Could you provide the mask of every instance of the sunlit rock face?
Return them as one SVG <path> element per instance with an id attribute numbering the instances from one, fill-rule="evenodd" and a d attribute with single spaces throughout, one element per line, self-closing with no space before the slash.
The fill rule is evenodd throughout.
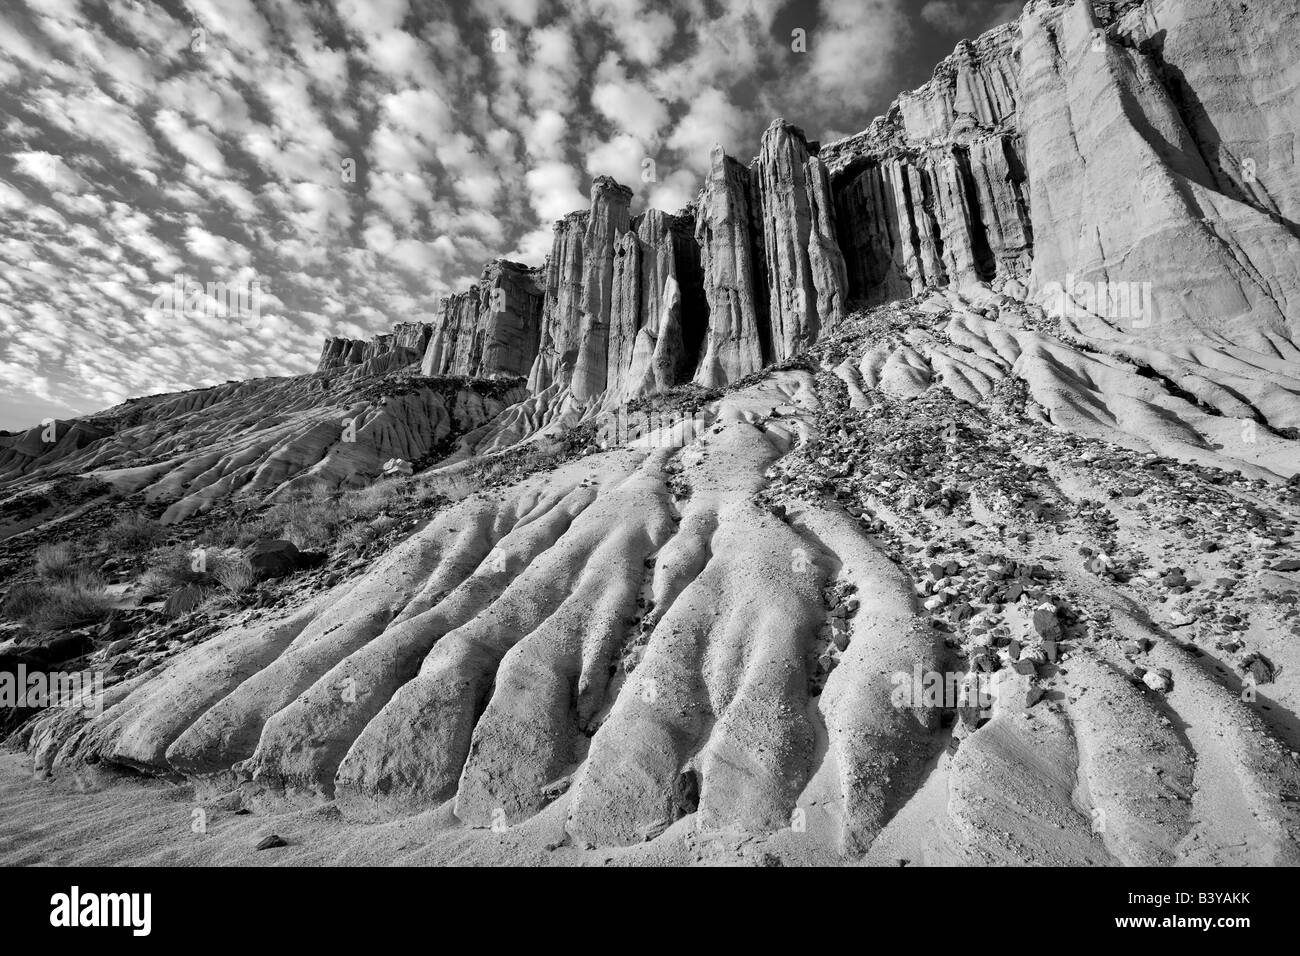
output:
<path id="1" fill-rule="evenodd" d="M 693 379 L 700 385 L 713 386 L 724 384 L 756 371 L 771 357 L 765 350 L 769 340 L 768 303 L 762 241 L 763 229 L 755 177 L 749 168 L 725 154 L 720 146 L 712 148 L 710 166 L 698 206 L 695 235 L 700 247 L 704 293 L 709 309 L 709 321 L 702 354 Z"/>
<path id="2" fill-rule="evenodd" d="M 537 355 L 542 312 L 541 271 L 499 258 L 485 266 L 480 282 L 468 291 L 447 297 L 440 320 L 435 324 L 422 353 L 421 372 L 425 375 L 464 375 L 482 377 L 527 375 Z"/>

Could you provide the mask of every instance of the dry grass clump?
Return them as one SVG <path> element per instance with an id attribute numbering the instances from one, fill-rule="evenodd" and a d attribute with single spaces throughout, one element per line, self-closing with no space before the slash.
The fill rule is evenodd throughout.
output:
<path id="1" fill-rule="evenodd" d="M 58 582 L 71 579 L 83 570 L 81 559 L 76 555 L 70 542 L 49 543 L 38 546 L 34 554 L 36 571 L 39 578 L 48 582 Z"/>
<path id="2" fill-rule="evenodd" d="M 90 625 L 105 619 L 112 610 L 102 577 L 87 566 L 84 559 L 70 541 L 39 545 L 34 554 L 36 580 L 11 586 L 0 608 L 0 614 L 38 630 L 58 630 Z"/>
<path id="3" fill-rule="evenodd" d="M 36 629 L 49 631 L 88 626 L 104 620 L 113 609 L 106 592 L 103 579 L 97 574 L 84 568 L 70 569 L 58 566 L 56 577 L 18 584 L 11 588 L 0 609 L 4 616 Z"/>
<path id="4" fill-rule="evenodd" d="M 217 584 L 232 595 L 239 596 L 251 590 L 256 580 L 251 564 L 246 556 L 236 551 L 218 552 L 210 566 L 210 574 Z"/>
<path id="5" fill-rule="evenodd" d="M 202 545 L 214 548 L 244 548 L 258 541 L 271 536 L 265 517 L 258 515 L 236 514 L 207 529 L 198 538 Z"/>
<path id="6" fill-rule="evenodd" d="M 207 560 L 210 553 L 208 549 L 187 547 L 183 545 L 175 545 L 157 549 L 149 555 L 148 566 L 140 581 L 140 585 L 146 594 L 168 594 L 186 585 L 204 583 L 207 579 Z"/>
<path id="7" fill-rule="evenodd" d="M 166 535 L 163 526 L 156 521 L 140 514 L 133 514 L 122 517 L 102 533 L 100 540 L 101 546 L 111 551 L 128 554 L 140 554 L 146 552 L 160 541 Z"/>
<path id="8" fill-rule="evenodd" d="M 383 513 L 401 506 L 408 498 L 408 491 L 399 481 L 389 479 L 381 481 L 361 489 L 347 492 L 342 496 L 341 505 L 344 512 L 353 519 L 369 520 Z"/>
<path id="9" fill-rule="evenodd" d="M 334 538 L 342 517 L 336 504 L 324 499 L 306 498 L 276 504 L 266 514 L 265 525 L 271 537 L 290 541 L 301 550 L 321 550 L 327 548 Z"/>
<path id="10" fill-rule="evenodd" d="M 174 617 L 188 614 L 212 597 L 238 598 L 254 589 L 255 580 L 250 561 L 236 548 L 188 548 L 178 545 L 153 552 L 151 566 L 141 580 L 141 587 L 149 594 L 166 595 L 163 612 Z"/>

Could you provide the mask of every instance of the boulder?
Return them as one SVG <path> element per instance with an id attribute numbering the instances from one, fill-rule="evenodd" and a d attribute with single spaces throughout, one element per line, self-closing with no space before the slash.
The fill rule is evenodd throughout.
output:
<path id="1" fill-rule="evenodd" d="M 304 567 L 308 563 L 302 552 L 290 541 L 278 539 L 256 542 L 247 549 L 246 554 L 254 575 L 255 580 L 260 581 L 282 577 L 291 574 Z"/>

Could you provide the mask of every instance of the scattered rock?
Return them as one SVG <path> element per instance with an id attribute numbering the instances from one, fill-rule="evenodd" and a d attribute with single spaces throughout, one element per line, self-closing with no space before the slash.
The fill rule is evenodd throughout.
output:
<path id="1" fill-rule="evenodd" d="M 246 554 L 256 580 L 261 581 L 287 576 L 302 568 L 306 562 L 296 545 L 286 540 L 261 540 L 249 547 Z"/>
<path id="2" fill-rule="evenodd" d="M 1143 683 L 1152 690 L 1161 693 L 1168 693 L 1172 688 L 1172 673 L 1165 668 L 1147 670 L 1142 677 Z"/>

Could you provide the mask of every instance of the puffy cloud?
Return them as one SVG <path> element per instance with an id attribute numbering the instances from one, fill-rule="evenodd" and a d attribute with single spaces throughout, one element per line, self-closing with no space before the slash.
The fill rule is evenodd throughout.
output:
<path id="1" fill-rule="evenodd" d="M 569 212 L 589 207 L 587 197 L 579 186 L 577 172 L 565 162 L 554 161 L 541 163 L 527 172 L 525 180 L 533 209 L 538 217 L 545 223 L 561 218 Z"/>
<path id="2" fill-rule="evenodd" d="M 651 186 L 646 206 L 672 212 L 679 211 L 695 198 L 699 189 L 699 179 L 689 170 L 677 170 L 662 178 Z"/>
<path id="3" fill-rule="evenodd" d="M 720 90 L 710 89 L 704 91 L 692 101 L 689 109 L 677 122 L 676 126 L 667 140 L 667 144 L 681 155 L 688 167 L 702 174 L 708 167 L 709 153 L 714 144 L 720 143 L 729 153 L 739 152 L 746 144 L 743 137 L 750 132 L 744 111 L 740 110 Z"/>
<path id="4" fill-rule="evenodd" d="M 192 126 L 178 113 L 169 109 L 159 110 L 154 119 L 154 123 L 166 142 L 189 161 L 212 176 L 226 176 L 227 168 L 218 140 L 209 130 L 201 126 Z"/>
<path id="5" fill-rule="evenodd" d="M 645 85 L 630 79 L 616 55 L 610 54 L 600 65 L 591 96 L 592 105 L 618 129 L 637 138 L 644 144 L 654 143 L 664 136 L 668 110 L 657 94 Z"/>
<path id="6" fill-rule="evenodd" d="M 591 176 L 608 175 L 636 190 L 642 182 L 643 174 L 656 167 L 650 165 L 653 161 L 637 138 L 627 134 L 618 134 L 611 140 L 595 147 L 587 154 L 586 169 Z"/>
<path id="7" fill-rule="evenodd" d="M 103 147 L 122 165 L 146 171 L 157 169 L 160 161 L 152 138 L 140 121 L 124 106 L 99 89 L 65 95 L 52 88 L 46 88 L 35 92 L 33 98 L 39 109 L 68 135 L 79 138 L 85 137 Z"/>
<path id="8" fill-rule="evenodd" d="M 822 21 L 808 34 L 808 54 L 811 58 L 812 90 L 800 90 L 800 94 L 817 96 L 846 110 L 863 101 L 872 90 L 888 87 L 892 82 L 891 67 L 908 31 L 906 13 L 900 0 L 821 0 Z"/>
<path id="9" fill-rule="evenodd" d="M 197 225 L 192 225 L 185 228 L 186 247 L 192 254 L 218 266 L 229 268 L 248 264 L 251 259 L 251 254 L 247 248 L 235 240 L 212 233 Z"/>

